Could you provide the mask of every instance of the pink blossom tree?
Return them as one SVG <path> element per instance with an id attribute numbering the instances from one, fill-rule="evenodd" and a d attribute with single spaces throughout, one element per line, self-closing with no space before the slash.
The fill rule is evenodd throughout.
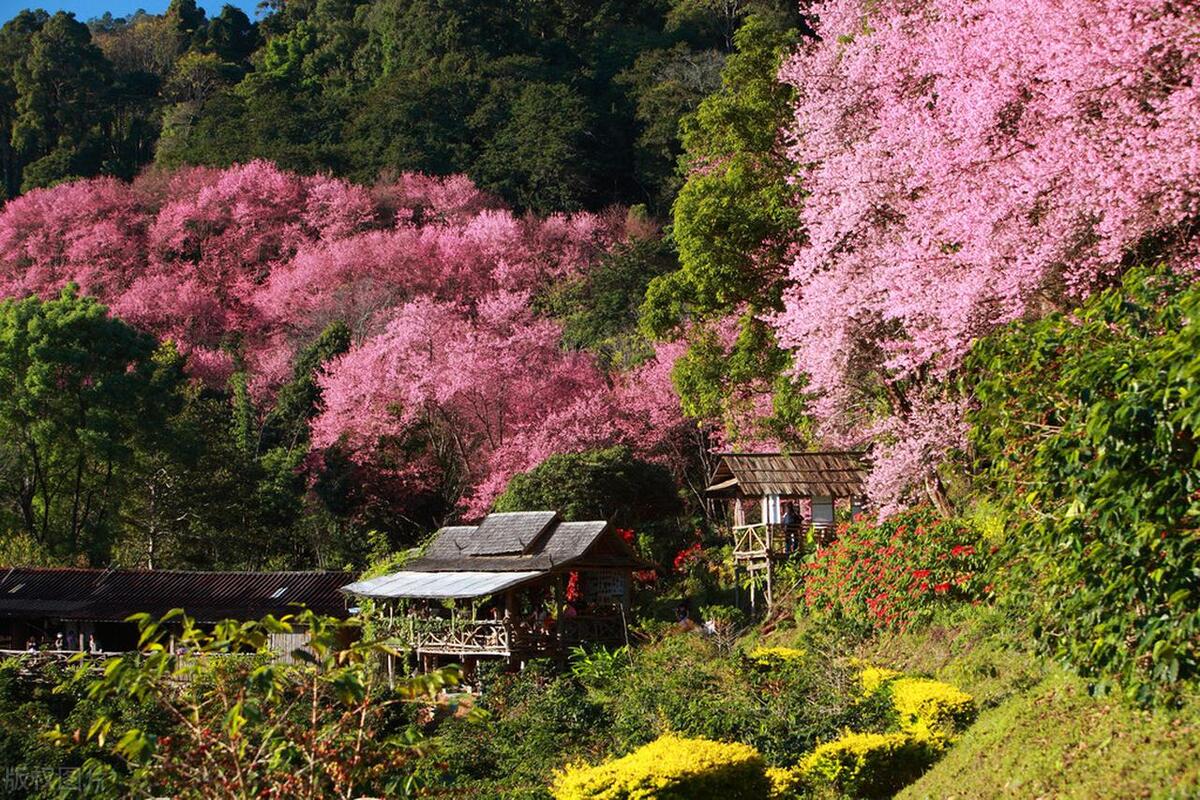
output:
<path id="1" fill-rule="evenodd" d="M 50 294 L 72 281 L 107 302 L 115 314 L 151 333 L 175 340 L 192 376 L 218 387 L 226 384 L 236 367 L 247 370 L 251 393 L 261 408 L 270 405 L 273 391 L 292 375 L 295 355 L 333 321 L 347 324 L 357 345 L 323 375 L 324 407 L 313 427 L 313 467 L 330 447 L 354 463 L 366 494 L 436 494 L 474 515 L 483 512 L 515 472 L 530 469 L 550 454 L 627 442 L 642 454 L 675 465 L 683 458 L 675 439 L 683 424 L 678 405 L 659 362 L 624 376 L 606 376 L 590 354 L 564 351 L 559 325 L 532 312 L 533 298 L 556 282 L 579 277 L 629 233 L 624 212 L 518 217 L 464 178 L 404 175 L 367 189 L 329 178 L 298 176 L 260 161 L 223 170 L 204 168 L 148 173 L 130 185 L 103 178 L 31 192 L 0 209 L 0 291 L 7 295 Z"/>
<path id="2" fill-rule="evenodd" d="M 610 441 L 605 419 L 613 414 L 605 383 L 592 359 L 562 351 L 557 324 L 531 316 L 527 294 L 499 292 L 481 298 L 474 308 L 424 297 L 395 309 L 386 328 L 331 364 L 321 381 L 325 405 L 313 425 L 314 448 L 343 447 L 359 465 L 396 463 L 395 450 L 426 452 L 432 457 L 415 463 L 413 472 L 396 471 L 394 491 L 408 490 L 407 481 L 428 487 L 440 480 L 439 492 L 448 498 L 461 497 L 464 510 L 473 516 L 485 511 L 513 473 L 534 466 L 551 453 L 581 449 Z"/>
<path id="3" fill-rule="evenodd" d="M 938 499 L 935 465 L 962 440 L 961 405 L 943 390 L 975 339 L 1014 319 L 1073 304 L 1138 259 L 1164 259 L 1180 269 L 1194 269 L 1197 253 L 1193 236 L 1200 203 L 1200 52 L 1194 7 L 1158 0 L 829 0 L 818 9 L 820 38 L 793 55 L 779 75 L 797 91 L 790 149 L 805 196 L 802 218 L 808 241 L 791 264 L 785 311 L 773 319 L 782 343 L 794 350 L 796 369 L 806 375 L 825 434 L 845 442 L 872 437 L 878 442 L 873 494 L 885 508 L 925 481 Z M 888 399 L 888 411 L 880 416 L 869 397 Z"/>

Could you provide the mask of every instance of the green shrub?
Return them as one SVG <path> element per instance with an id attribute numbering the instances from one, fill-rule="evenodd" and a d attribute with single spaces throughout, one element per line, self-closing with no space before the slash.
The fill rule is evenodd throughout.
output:
<path id="1" fill-rule="evenodd" d="M 1200 287 L 1187 285 L 1193 278 L 1132 271 L 1121 286 L 1095 294 L 1077 311 L 1018 324 L 977 344 L 967 365 L 978 408 L 970 417 L 972 442 L 994 493 L 1018 523 L 1006 538 L 1013 574 L 1004 587 L 1016 606 L 1031 616 L 1033 630 L 1045 651 L 1069 663 L 1103 691 L 1116 684 L 1141 701 L 1174 694 L 1180 682 L 1200 676 L 1200 541 L 1196 491 L 1200 478 Z"/>
<path id="2" fill-rule="evenodd" d="M 799 768 L 806 783 L 816 787 L 826 787 L 858 799 L 889 796 L 918 777 L 932 763 L 933 753 L 925 743 L 905 733 L 849 733 L 818 747 L 802 760 Z"/>
<path id="3" fill-rule="evenodd" d="M 482 720 L 454 718 L 443 721 L 438 729 L 437 748 L 425 762 L 425 771 L 444 784 L 476 790 L 485 788 L 507 797 L 522 792 L 543 793 L 553 771 L 573 759 L 598 757 L 607 751 L 605 732 L 613 725 L 609 714 L 570 676 L 553 676 L 547 664 L 534 662 L 519 674 L 498 673 L 485 683 L 485 690 L 477 705 L 487 716 Z"/>
<path id="4" fill-rule="evenodd" d="M 666 735 L 624 757 L 595 766 L 580 764 L 570 766 L 556 775 L 552 793 L 559 800 L 760 800 L 770 795 L 771 785 L 766 774 L 766 763 L 756 750 L 748 745 Z"/>

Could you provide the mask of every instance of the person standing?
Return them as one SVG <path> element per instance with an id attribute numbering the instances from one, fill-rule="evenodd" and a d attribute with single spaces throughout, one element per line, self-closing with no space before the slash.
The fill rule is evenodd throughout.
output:
<path id="1" fill-rule="evenodd" d="M 802 520 L 796 512 L 794 503 L 788 501 L 785 506 L 785 510 L 781 520 L 785 541 L 785 553 L 790 554 L 799 549 L 800 528 Z"/>

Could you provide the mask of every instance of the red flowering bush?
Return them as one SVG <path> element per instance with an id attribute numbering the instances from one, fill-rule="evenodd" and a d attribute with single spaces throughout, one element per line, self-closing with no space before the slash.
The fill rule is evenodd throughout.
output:
<path id="1" fill-rule="evenodd" d="M 696 541 L 690 545 L 680 550 L 674 558 L 673 563 L 674 570 L 678 573 L 687 573 L 692 566 L 700 562 L 703 558 L 703 549 L 700 541 Z"/>
<path id="2" fill-rule="evenodd" d="M 978 533 L 961 521 L 940 519 L 929 507 L 919 507 L 893 516 L 880 523 L 862 520 L 840 525 L 836 541 L 819 549 L 805 566 L 803 603 L 811 613 L 835 613 L 875 628 L 904 628 L 937 606 L 955 602 L 977 602 L 989 596 L 992 590 L 987 573 L 986 549 L 979 544 Z"/>

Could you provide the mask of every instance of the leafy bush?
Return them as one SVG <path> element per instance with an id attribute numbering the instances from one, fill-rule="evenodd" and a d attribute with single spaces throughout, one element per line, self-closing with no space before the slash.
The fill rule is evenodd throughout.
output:
<path id="1" fill-rule="evenodd" d="M 874 667 L 866 667 L 860 674 L 859 679 L 865 694 L 869 695 L 874 693 L 885 684 L 893 679 L 900 677 L 901 673 L 897 671 L 886 668 Z"/>
<path id="2" fill-rule="evenodd" d="M 971 418 L 971 439 L 992 482 L 991 489 L 1020 524 L 1010 540 L 1014 605 L 1032 610 L 1033 629 L 1045 651 L 1067 662 L 1105 690 L 1118 683 L 1140 701 L 1172 694 L 1177 683 L 1200 675 L 1200 537 L 1196 488 L 1200 483 L 1200 287 L 1186 287 L 1187 279 L 1140 271 L 1130 272 L 1122 286 L 1095 294 L 1077 311 L 1017 325 L 977 345 L 970 362 L 978 408 Z"/>
<path id="3" fill-rule="evenodd" d="M 120 771 L 93 757 L 83 765 L 89 776 L 121 790 L 118 796 L 165 795 L 177 798 L 205 798 L 220 794 L 242 797 L 295 796 L 346 798 L 372 793 L 405 797 L 413 787 L 413 770 L 421 737 L 404 708 L 412 701 L 431 702 L 440 690 L 458 681 L 453 667 L 416 678 L 400 679 L 390 689 L 377 664 L 388 648 L 380 642 L 361 641 L 345 645 L 357 632 L 358 621 L 322 617 L 310 611 L 255 622 L 221 621 L 207 631 L 176 610 L 156 621 L 147 614 L 137 615 L 142 653 L 107 659 L 102 675 L 90 679 L 86 694 L 95 717 L 74 731 L 58 725 L 47 735 L 72 755 L 103 749 Z M 306 631 L 306 647 L 293 651 L 296 664 L 277 662 L 268 649 L 270 633 Z M 155 709 L 144 727 L 121 712 L 132 705 Z M 181 658 L 172 643 L 187 650 Z M 172 723 L 162 736 L 163 719 Z"/>
<path id="4" fill-rule="evenodd" d="M 552 790 L 557 800 L 652 798 L 656 800 L 760 800 L 769 794 L 771 786 L 766 774 L 766 763 L 756 750 L 748 745 L 666 735 L 624 757 L 596 766 L 574 765 L 558 773 Z"/>
<path id="5" fill-rule="evenodd" d="M 887 725 L 894 715 L 887 697 L 863 697 L 855 685 L 854 671 L 824 655 L 825 649 L 813 646 L 807 658 L 787 660 L 771 670 L 762 670 L 744 659 L 725 657 L 711 639 L 693 634 L 675 634 L 658 643 L 634 651 L 634 667 L 628 670 L 611 698 L 612 734 L 621 751 L 642 745 L 654 736 L 670 733 L 699 738 L 744 742 L 757 748 L 772 765 L 792 765 L 804 753 L 846 728 L 877 729 Z"/>
<path id="6" fill-rule="evenodd" d="M 950 603 L 982 600 L 991 592 L 982 545 L 975 531 L 958 521 L 939 519 L 929 507 L 919 507 L 891 517 L 880 523 L 861 520 L 840 527 L 836 541 L 818 550 L 806 567 L 803 602 L 812 613 L 835 613 L 848 620 L 874 629 L 906 628 L 915 621 L 929 616 L 936 607 Z"/>
<path id="7" fill-rule="evenodd" d="M 484 681 L 485 690 L 475 706 L 486 715 L 481 721 L 455 717 L 442 721 L 437 730 L 437 748 L 423 764 L 423 773 L 442 785 L 479 792 L 481 796 L 548 797 L 546 786 L 554 770 L 573 760 L 605 756 L 612 720 L 605 709 L 571 676 L 553 676 L 547 663 L 534 661 L 520 674 L 505 673 L 500 669 Z"/>
<path id="8" fill-rule="evenodd" d="M 600 647 L 590 650 L 581 645 L 571 649 L 571 672 L 574 677 L 590 689 L 601 689 L 612 686 L 620 677 L 630 661 L 629 649 L 626 645 L 611 649 Z"/>
<path id="9" fill-rule="evenodd" d="M 969 724 L 975 713 L 975 705 L 972 697 L 953 686 L 938 681 L 909 677 L 900 677 L 889 683 L 893 706 L 899 716 L 901 730 L 918 739 L 940 746 L 946 743 Z"/>
<path id="10" fill-rule="evenodd" d="M 970 695 L 947 683 L 923 678 L 905 676 L 891 669 L 866 666 L 859 675 L 859 680 L 866 695 L 887 695 L 896 714 L 900 731 L 938 747 L 943 746 L 972 721 L 976 710 L 974 699 Z"/>
<path id="11" fill-rule="evenodd" d="M 870 798 L 888 796 L 917 778 L 932 762 L 932 752 L 924 743 L 905 733 L 847 733 L 839 738 L 818 747 L 803 759 L 799 769 L 808 784 L 819 787 L 828 787 L 855 798 Z"/>
<path id="12" fill-rule="evenodd" d="M 746 654 L 748 660 L 757 668 L 770 671 L 777 669 L 785 665 L 802 661 L 807 655 L 806 651 L 798 648 L 773 646 L 775 647 L 758 647 L 753 649 Z"/>
<path id="13" fill-rule="evenodd" d="M 770 792 L 769 797 L 773 800 L 789 800 L 806 796 L 808 787 L 802 770 L 798 767 L 787 768 L 775 767 L 769 767 L 766 772 L 770 785 Z"/>
<path id="14" fill-rule="evenodd" d="M 610 519 L 619 525 L 635 525 L 671 515 L 680 511 L 679 494 L 669 470 L 662 466 L 635 458 L 629 448 L 619 446 L 592 451 L 551 455 L 532 470 L 514 475 L 493 506 L 496 511 L 558 510 L 566 520 Z"/>

